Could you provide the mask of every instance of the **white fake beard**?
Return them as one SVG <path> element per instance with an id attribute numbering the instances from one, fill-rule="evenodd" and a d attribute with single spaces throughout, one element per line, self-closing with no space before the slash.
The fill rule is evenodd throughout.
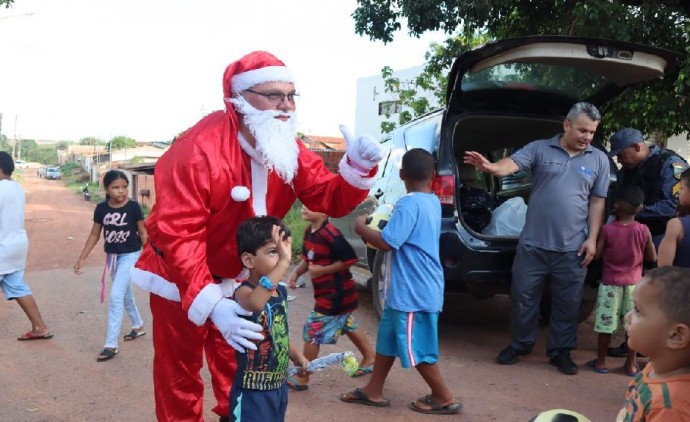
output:
<path id="1" fill-rule="evenodd" d="M 265 168 L 274 171 L 286 182 L 290 185 L 297 171 L 299 149 L 296 142 L 297 130 L 296 112 L 288 112 L 277 110 L 268 110 L 262 111 L 255 108 L 238 94 L 235 98 L 228 99 L 234 106 L 237 112 L 242 114 L 244 123 L 256 140 L 255 150 L 262 156 L 262 163 Z M 289 116 L 289 120 L 285 121 L 275 118 L 277 116 Z"/>

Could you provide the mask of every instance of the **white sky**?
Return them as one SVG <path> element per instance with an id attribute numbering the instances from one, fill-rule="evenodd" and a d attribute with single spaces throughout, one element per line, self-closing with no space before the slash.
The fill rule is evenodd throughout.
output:
<path id="1" fill-rule="evenodd" d="M 272 52 L 289 66 L 297 79 L 296 87 L 301 95 L 297 108 L 300 130 L 306 133 L 339 136 L 338 124 L 343 123 L 354 129 L 356 82 L 358 78 L 378 74 L 385 64 L 398 69 L 421 65 L 430 43 L 446 38 L 437 33 L 415 39 L 403 31 L 388 45 L 355 35 L 352 14 L 356 6 L 356 0 L 186 0 L 17 0 L 11 9 L 0 8 L 0 111 L 3 115 L 2 133 L 12 138 L 35 139 L 74 140 L 91 135 L 105 140 L 121 135 L 144 141 L 169 140 L 213 110 L 222 108 L 222 73 L 229 63 L 251 51 L 261 49 Z"/>

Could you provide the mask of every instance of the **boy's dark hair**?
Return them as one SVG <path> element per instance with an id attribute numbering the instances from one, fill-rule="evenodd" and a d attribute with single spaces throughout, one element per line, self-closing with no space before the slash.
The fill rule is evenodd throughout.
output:
<path id="1" fill-rule="evenodd" d="M 260 216 L 251 218 L 242 222 L 238 227 L 236 233 L 236 242 L 239 256 L 246 252 L 255 255 L 257 250 L 272 240 L 272 229 L 274 225 L 279 226 L 284 233 L 285 238 L 291 235 L 290 231 L 284 224 L 281 219 L 271 216 Z"/>
<path id="2" fill-rule="evenodd" d="M 627 215 L 633 216 L 639 212 L 644 200 L 644 192 L 640 186 L 634 185 L 626 185 L 619 189 L 616 195 L 616 202 L 620 211 L 621 212 Z"/>
<path id="3" fill-rule="evenodd" d="M 669 266 L 655 268 L 646 272 L 645 277 L 650 285 L 657 285 L 657 296 L 660 303 L 660 307 L 667 316 L 673 322 L 679 322 L 690 326 L 690 269 L 686 268 Z"/>
<path id="4" fill-rule="evenodd" d="M 402 158 L 402 165 L 401 169 L 406 178 L 413 181 L 422 182 L 428 181 L 433 177 L 434 165 L 434 158 L 429 152 L 421 148 L 414 148 L 405 153 Z"/>
<path id="5" fill-rule="evenodd" d="M 4 151 L 0 151 L 0 170 L 5 174 L 9 176 L 14 172 L 15 166 L 14 162 L 10 154 Z"/>

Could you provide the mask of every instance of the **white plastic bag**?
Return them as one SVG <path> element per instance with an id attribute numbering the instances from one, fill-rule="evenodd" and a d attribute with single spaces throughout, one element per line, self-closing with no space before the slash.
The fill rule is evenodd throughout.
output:
<path id="1" fill-rule="evenodd" d="M 526 217 L 527 207 L 522 197 L 513 197 L 503 203 L 493 211 L 492 218 L 488 226 L 484 229 L 483 234 L 491 236 L 519 236 L 524 226 Z"/>

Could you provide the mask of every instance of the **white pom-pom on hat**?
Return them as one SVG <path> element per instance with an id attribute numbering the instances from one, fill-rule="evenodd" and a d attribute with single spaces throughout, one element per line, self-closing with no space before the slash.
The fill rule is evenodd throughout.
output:
<path id="1" fill-rule="evenodd" d="M 231 196 L 234 201 L 238 202 L 242 202 L 248 200 L 250 196 L 250 192 L 248 188 L 245 186 L 235 186 L 231 191 Z"/>

